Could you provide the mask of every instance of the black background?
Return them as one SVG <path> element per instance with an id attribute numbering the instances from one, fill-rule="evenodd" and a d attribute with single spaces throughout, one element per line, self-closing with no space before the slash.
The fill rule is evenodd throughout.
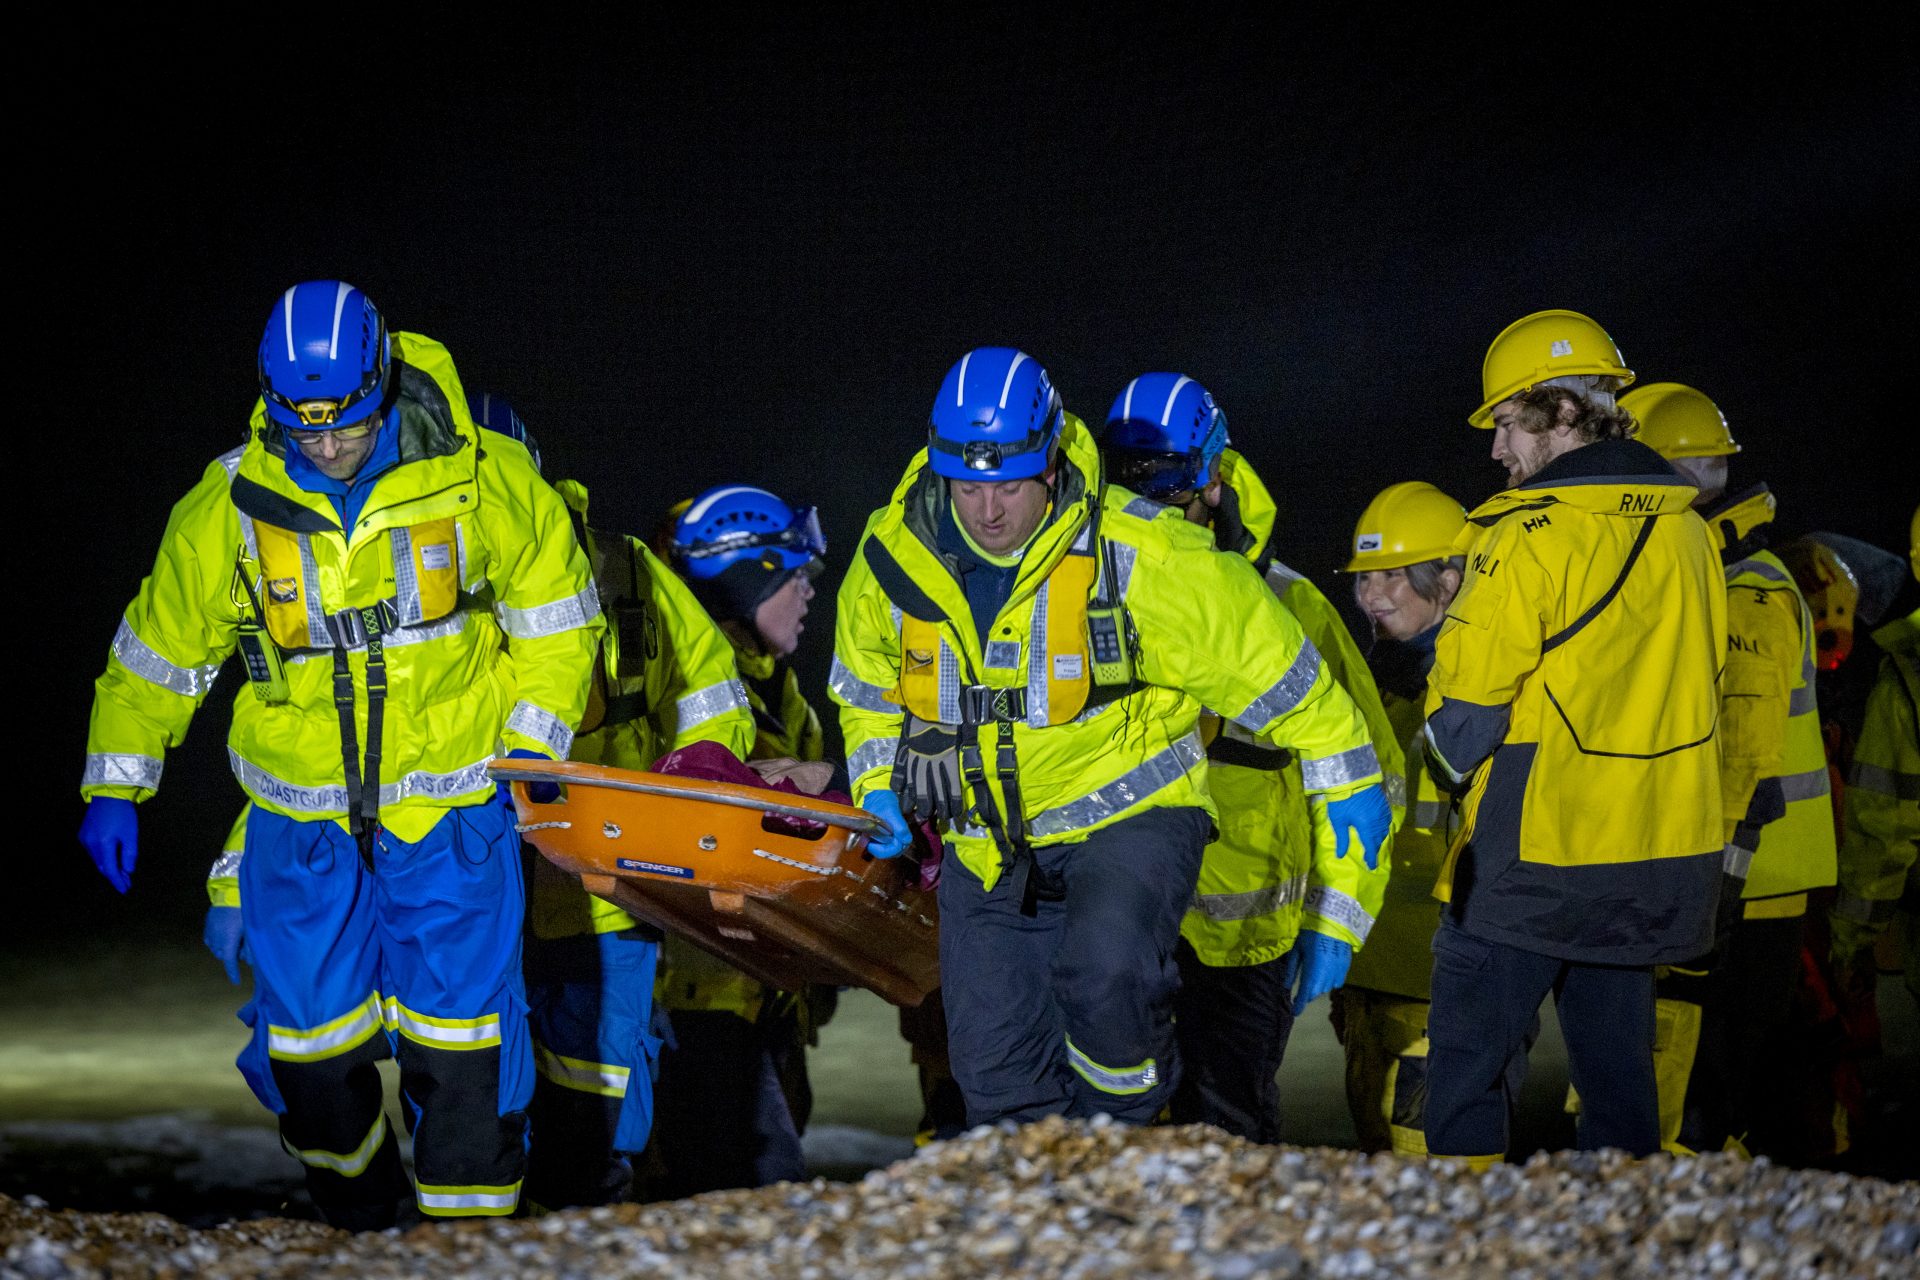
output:
<path id="1" fill-rule="evenodd" d="M 241 799 L 222 751 L 231 666 L 143 814 L 143 858 L 130 899 L 112 894 L 73 841 L 90 685 L 175 501 L 244 430 L 260 328 L 278 292 L 297 280 L 341 276 L 367 289 L 395 327 L 431 334 L 451 348 L 467 386 L 507 395 L 536 431 L 550 468 L 591 485 L 597 524 L 646 531 L 672 500 L 719 481 L 749 481 L 820 506 L 836 565 L 812 617 L 801 668 L 818 691 L 830 650 L 831 592 L 862 523 L 919 442 L 940 375 L 969 346 L 1017 344 L 1047 364 L 1070 409 L 1094 423 L 1134 373 L 1174 367 L 1210 386 L 1281 501 L 1280 554 L 1344 602 L 1336 569 L 1361 508 L 1385 484 L 1425 477 L 1472 505 L 1502 482 L 1485 434 L 1467 428 L 1486 344 L 1512 319 L 1547 306 L 1582 309 L 1606 325 L 1643 381 L 1683 380 L 1715 397 L 1743 445 L 1734 481 L 1771 480 L 1784 533 L 1831 527 L 1903 551 L 1913 501 L 1915 86 L 1912 31 L 1822 17 L 1671 20 L 1591 7 L 1546 31 L 1538 14 L 1269 7 L 1191 17 L 894 7 L 811 12 L 686 8 L 590 27 L 421 26 L 340 12 L 328 31 L 112 25 L 18 47 L 15 323 L 36 355 L 11 367 L 17 521 L 34 571 L 14 587 L 32 664 L 17 668 L 20 748 L 22 830 L 3 920 L 9 932 L 196 927 L 202 874 Z"/>

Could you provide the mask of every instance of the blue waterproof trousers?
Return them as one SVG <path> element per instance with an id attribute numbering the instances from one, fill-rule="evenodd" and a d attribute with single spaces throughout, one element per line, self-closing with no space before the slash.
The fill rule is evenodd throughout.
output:
<path id="1" fill-rule="evenodd" d="M 356 1230 L 390 1226 L 405 1186 L 374 1063 L 395 1056 L 415 1144 L 415 1194 L 422 1214 L 448 1217 L 510 1215 L 518 1205 L 527 1147 L 526 1109 L 533 1077 L 520 963 L 524 897 L 518 838 L 505 805 L 491 801 L 448 811 L 422 841 L 409 845 L 382 831 L 373 844 L 370 870 L 350 834 L 332 820 L 299 821 L 255 807 L 249 820 L 240 877 L 243 924 L 255 976 L 255 996 L 239 1015 L 254 1032 L 237 1063 L 261 1102 L 280 1116 L 283 1143 L 306 1166 L 310 1193 L 329 1222 Z"/>
<path id="2" fill-rule="evenodd" d="M 1172 1095 L 1181 1071 L 1173 1030 L 1173 1007 L 1179 980 L 1174 955 L 1181 917 L 1191 899 L 1212 823 L 1202 808 L 1154 808 L 1091 834 L 1083 841 L 1034 850 L 1040 867 L 1065 882 L 1063 899 L 1039 902 L 1034 916 L 1021 913 L 1023 877 L 1016 868 L 990 891 L 949 852 L 939 886 L 941 967 L 952 1071 L 965 1097 L 969 1124 L 1032 1120 L 1055 1113 L 1084 1118 L 1100 1112 L 1137 1125 L 1150 1122 Z"/>

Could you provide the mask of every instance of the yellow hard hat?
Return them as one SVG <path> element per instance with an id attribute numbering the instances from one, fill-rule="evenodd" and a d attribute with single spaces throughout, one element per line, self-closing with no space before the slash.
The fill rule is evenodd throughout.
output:
<path id="1" fill-rule="evenodd" d="M 1600 375 L 1619 379 L 1619 387 L 1630 385 L 1636 375 L 1625 367 L 1617 345 L 1597 323 L 1585 315 L 1567 310 L 1545 310 L 1526 316 L 1505 328 L 1489 347 L 1483 366 L 1483 405 L 1468 419 L 1476 428 L 1491 428 L 1494 407 L 1524 390 L 1552 378 L 1576 375 Z"/>
<path id="2" fill-rule="evenodd" d="M 1427 482 L 1412 481 L 1395 484 L 1381 491 L 1368 505 L 1357 524 L 1353 541 L 1353 556 L 1343 569 L 1347 572 L 1367 572 L 1401 567 L 1450 556 L 1453 543 L 1466 524 L 1466 514 L 1461 504 Z"/>
<path id="3" fill-rule="evenodd" d="M 1723 456 L 1740 452 L 1742 447 L 1734 441 L 1721 411 L 1706 394 L 1683 384 L 1665 382 L 1641 385 L 1620 398 L 1620 407 L 1629 411 L 1640 425 L 1636 438 L 1667 459 Z"/>

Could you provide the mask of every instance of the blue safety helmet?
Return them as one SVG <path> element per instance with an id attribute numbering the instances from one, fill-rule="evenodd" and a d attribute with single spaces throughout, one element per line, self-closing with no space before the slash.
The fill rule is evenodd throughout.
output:
<path id="1" fill-rule="evenodd" d="M 391 375 L 390 337 L 379 311 L 359 289 L 343 281 L 325 280 L 298 284 L 285 291 L 268 319 L 258 353 L 260 389 L 269 418 L 283 428 L 312 431 L 346 427 L 362 421 L 383 407 Z"/>
<path id="2" fill-rule="evenodd" d="M 1110 411 L 1100 446 L 1108 479 L 1163 503 L 1183 501 L 1210 482 L 1213 464 L 1228 443 L 1227 421 L 1204 386 L 1178 373 L 1147 373 L 1133 379 L 1116 399 Z"/>
<path id="3" fill-rule="evenodd" d="M 1062 403 L 1045 370 L 1026 353 L 1006 347 L 981 347 L 968 353 L 946 373 L 930 417 L 929 463 L 935 474 L 952 479 L 998 481 L 1032 478 L 1044 473 L 1065 421 Z"/>
<path id="4" fill-rule="evenodd" d="M 481 392 L 469 398 L 469 404 L 474 420 L 480 427 L 509 437 L 523 444 L 528 450 L 537 469 L 541 469 L 542 463 L 539 447 L 525 423 L 505 399 L 490 392 Z"/>
<path id="5" fill-rule="evenodd" d="M 718 577 L 737 563 L 754 562 L 784 572 L 803 568 L 825 555 L 826 546 L 814 507 L 794 508 L 767 490 L 749 486 L 725 485 L 711 488 L 696 497 L 673 523 L 673 557 L 690 579 L 704 580 Z"/>

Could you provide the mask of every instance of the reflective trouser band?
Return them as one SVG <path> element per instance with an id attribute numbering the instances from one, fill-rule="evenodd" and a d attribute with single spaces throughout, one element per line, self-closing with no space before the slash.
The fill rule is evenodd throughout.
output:
<path id="1" fill-rule="evenodd" d="M 1744 881 L 1748 876 L 1755 851 L 1729 843 L 1724 846 L 1723 859 L 1723 871 L 1727 876 Z"/>
<path id="2" fill-rule="evenodd" d="M 1920 799 L 1920 773 L 1894 770 L 1856 760 L 1851 767 L 1850 787 L 1901 800 Z"/>
<path id="3" fill-rule="evenodd" d="M 891 698 L 892 690 L 863 681 L 853 674 L 836 655 L 831 666 L 828 683 L 830 691 L 851 707 L 862 710 L 898 714 L 902 706 Z"/>
<path id="4" fill-rule="evenodd" d="M 540 1074 L 559 1086 L 611 1098 L 625 1098 L 631 1069 L 617 1064 L 598 1063 L 555 1054 L 544 1045 L 536 1042 L 534 1046 L 535 1065 Z"/>
<path id="5" fill-rule="evenodd" d="M 163 761 L 159 758 L 127 753 L 93 753 L 86 757 L 83 773 L 82 786 L 125 786 L 157 790 L 163 771 Z"/>
<path id="6" fill-rule="evenodd" d="M 374 992 L 351 1011 L 313 1028 L 292 1028 L 268 1024 L 268 1048 L 270 1057 L 278 1060 L 299 1062 L 320 1060 L 340 1055 L 362 1044 L 381 1029 L 380 996 Z"/>
<path id="7" fill-rule="evenodd" d="M 1302 784 L 1308 791 L 1323 791 L 1346 785 L 1382 772 L 1377 756 L 1371 742 L 1332 756 L 1302 760 Z"/>
<path id="8" fill-rule="evenodd" d="M 521 1184 L 517 1181 L 505 1186 L 470 1185 L 466 1186 L 439 1186 L 422 1183 L 416 1183 L 416 1199 L 422 1213 L 433 1216 L 509 1216 L 518 1206 Z"/>
<path id="9" fill-rule="evenodd" d="M 1205 758 L 1198 732 L 1194 732 L 1177 741 L 1112 782 L 1079 799 L 1046 811 L 1034 818 L 1029 825 L 1032 835 L 1042 837 L 1058 835 L 1094 825 L 1140 803 L 1185 776 Z"/>
<path id="10" fill-rule="evenodd" d="M 736 679 L 730 679 L 683 695 L 676 700 L 676 735 L 684 735 L 695 727 L 730 711 L 752 711 L 742 683 Z"/>
<path id="11" fill-rule="evenodd" d="M 1304 902 L 1304 911 L 1345 927 L 1363 942 L 1375 923 L 1375 917 L 1366 911 L 1356 899 L 1347 894 L 1323 885 L 1316 885 L 1307 891 Z"/>
<path id="12" fill-rule="evenodd" d="M 848 777 L 855 780 L 872 770 L 893 765 L 899 750 L 900 740 L 899 736 L 871 737 L 851 753 L 848 762 Z"/>
<path id="13" fill-rule="evenodd" d="M 1881 924 L 1891 919 L 1896 912 L 1897 899 L 1869 899 L 1843 891 L 1837 897 L 1833 909 L 1835 915 L 1859 924 Z"/>
<path id="14" fill-rule="evenodd" d="M 1830 776 L 1826 767 L 1822 767 L 1779 777 L 1775 780 L 1779 783 L 1783 797 L 1788 803 L 1825 797 L 1830 794 Z"/>
<path id="15" fill-rule="evenodd" d="M 1148 1091 L 1158 1083 L 1159 1078 L 1156 1060 L 1149 1058 L 1132 1068 L 1110 1068 L 1097 1063 L 1086 1055 L 1067 1036 L 1066 1045 L 1070 1064 L 1075 1072 L 1096 1088 L 1106 1093 L 1118 1095 L 1136 1095 Z"/>
<path id="16" fill-rule="evenodd" d="M 506 722 L 505 728 L 541 743 L 555 760 L 565 760 L 570 752 L 574 736 L 572 729 L 556 715 L 526 700 L 516 702 Z"/>
<path id="17" fill-rule="evenodd" d="M 1317 678 L 1321 662 L 1320 654 L 1311 642 L 1303 640 L 1302 645 L 1289 668 L 1275 684 L 1255 698 L 1243 712 L 1231 718 L 1248 731 L 1257 733 L 1278 718 L 1296 708 L 1311 690 Z"/>
<path id="18" fill-rule="evenodd" d="M 283 1148 L 302 1163 L 311 1167 L 328 1170 L 349 1178 L 358 1176 L 365 1171 L 385 1140 L 388 1130 L 385 1114 L 380 1112 L 360 1145 L 352 1153 L 340 1154 L 317 1149 L 307 1150 L 296 1148 L 282 1137 Z"/>
<path id="19" fill-rule="evenodd" d="M 1212 920 L 1225 922 L 1251 919 L 1270 914 L 1290 903 L 1301 900 L 1306 890 L 1307 877 L 1303 874 L 1280 883 L 1241 893 L 1195 894 L 1193 907 Z"/>
<path id="20" fill-rule="evenodd" d="M 447 1050 L 471 1050 L 497 1047 L 501 1044 L 500 1021 L 498 1013 L 470 1019 L 454 1019 L 429 1016 L 406 1009 L 396 998 L 388 997 L 385 1002 L 385 1020 L 388 1028 L 425 1047 Z"/>

